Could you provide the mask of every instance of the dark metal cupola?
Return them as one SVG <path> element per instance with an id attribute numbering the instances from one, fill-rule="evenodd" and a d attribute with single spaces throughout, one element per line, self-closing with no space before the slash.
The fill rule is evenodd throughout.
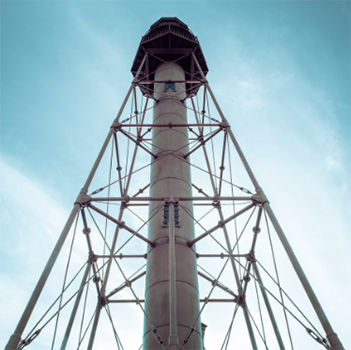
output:
<path id="1" fill-rule="evenodd" d="M 192 54 L 193 52 L 205 75 L 209 72 L 206 61 L 197 37 L 190 31 L 187 25 L 175 17 L 163 17 L 152 25 L 142 39 L 137 51 L 131 70 L 132 74 L 135 76 L 145 54 L 149 54 L 144 66 L 139 76 L 140 81 L 145 81 L 145 88 L 141 88 L 144 94 L 148 94 L 154 89 L 153 82 L 156 69 L 161 63 L 168 62 L 172 62 L 176 61 L 183 69 L 185 73 L 185 79 L 188 81 L 186 85 L 187 95 L 196 94 L 199 86 L 190 81 L 198 81 L 202 79 L 201 74 L 197 68 Z"/>

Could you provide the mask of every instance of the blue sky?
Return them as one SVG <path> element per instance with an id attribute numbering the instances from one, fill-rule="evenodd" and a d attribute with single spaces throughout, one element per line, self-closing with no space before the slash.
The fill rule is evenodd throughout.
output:
<path id="1" fill-rule="evenodd" d="M 184 21 L 199 39 L 210 70 L 208 78 L 216 96 L 247 158 L 266 193 L 335 329 L 346 347 L 351 345 L 348 324 L 351 268 L 349 256 L 350 190 L 350 1 L 1 1 L 1 234 L 1 276 L 2 311 L 14 308 L 0 331 L 1 343 L 5 343 L 14 327 L 37 278 L 95 158 L 131 82 L 130 69 L 141 37 L 159 17 L 175 16 Z"/>

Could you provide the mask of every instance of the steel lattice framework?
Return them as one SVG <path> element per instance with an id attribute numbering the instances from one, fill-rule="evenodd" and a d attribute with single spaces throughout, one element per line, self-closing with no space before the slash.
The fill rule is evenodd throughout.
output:
<path id="1" fill-rule="evenodd" d="M 171 82 L 184 87 L 185 91 L 175 90 L 166 98 L 187 108 L 188 123 L 153 123 L 151 114 L 156 105 L 165 102 L 154 97 L 157 84 L 168 84 L 168 80 L 155 80 L 157 62 L 165 63 L 160 50 L 139 50 L 132 69 L 134 78 L 90 173 L 74 204 L 72 211 L 13 335 L 5 349 L 21 349 L 43 337 L 44 343 L 51 339 L 51 348 L 70 349 L 111 347 L 113 341 L 116 349 L 131 349 L 142 342 L 141 333 L 134 335 L 134 329 L 141 329 L 142 317 L 156 339 L 159 349 L 186 349 L 201 318 L 208 326 L 208 330 L 217 329 L 216 345 L 218 349 L 240 348 L 265 349 L 293 349 L 295 333 L 299 335 L 297 328 L 307 331 L 305 342 L 307 347 L 312 344 L 309 335 L 324 348 L 337 350 L 344 349 L 328 320 L 271 208 L 269 201 L 253 173 L 206 79 L 206 64 L 197 46 L 183 51 L 178 49 L 176 58 L 170 63 L 184 61 L 189 69 L 182 80 Z M 198 314 L 192 320 L 186 337 L 180 338 L 178 345 L 165 338 L 144 306 L 146 263 L 151 249 L 159 243 L 148 238 L 147 228 L 151 220 L 161 213 L 164 220 L 163 224 L 169 231 L 169 263 L 174 275 L 177 262 L 172 251 L 176 242 L 176 229 L 188 217 L 195 223 L 195 238 L 183 243 L 196 254 L 200 308 Z M 151 197 L 149 168 L 166 157 L 188 164 L 191 168 L 193 195 Z M 323 330 L 310 321 L 284 287 L 283 280 L 287 277 L 279 275 L 279 257 L 275 248 L 285 252 L 319 320 Z M 179 154 L 179 149 L 169 150 L 155 146 L 151 134 L 156 127 L 161 132 L 185 128 L 189 136 L 186 146 L 189 151 Z M 170 33 L 193 41 L 198 40 L 175 19 L 164 19 L 155 23 L 144 37 L 141 45 Z M 62 258 L 57 265 L 63 278 L 62 286 L 58 287 L 57 276 L 44 301 L 49 306 L 41 314 L 32 314 L 41 293 L 61 251 Z M 174 324 L 177 333 L 177 318 L 170 310 L 170 325 Z M 169 283 L 170 295 L 177 292 L 172 276 Z M 169 308 L 176 307 L 173 303 L 171 296 Z M 241 341 L 235 331 L 237 326 L 239 330 Z M 206 326 L 202 323 L 202 338 Z M 186 98 L 176 97 L 185 92 Z M 195 208 L 189 211 L 189 202 Z M 216 326 L 220 322 L 221 333 Z"/>

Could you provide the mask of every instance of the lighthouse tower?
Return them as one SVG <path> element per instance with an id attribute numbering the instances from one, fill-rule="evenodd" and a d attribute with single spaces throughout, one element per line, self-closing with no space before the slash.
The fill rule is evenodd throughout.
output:
<path id="1" fill-rule="evenodd" d="M 75 349 L 195 350 L 249 349 L 294 349 L 294 336 L 297 340 L 296 348 L 344 350 L 270 205 L 214 95 L 207 79 L 208 68 L 199 41 L 182 21 L 176 18 L 160 18 L 141 39 L 132 67 L 133 80 L 88 176 L 74 203 L 73 208 L 19 321 L 5 348 L 11 350 L 27 348 L 68 350 Z M 284 254 L 285 262 L 290 261 L 290 270 L 279 276 L 279 258 Z M 305 298 L 301 303 L 294 299 L 295 286 Z M 295 283 L 292 291 L 287 290 L 284 284 L 287 280 Z M 58 270 L 62 270 L 62 285 L 58 286 Z M 56 269 L 53 283 L 50 275 L 56 262 Z M 311 318 L 301 306 L 310 306 Z M 36 305 L 49 300 L 47 309 Z"/>
<path id="2" fill-rule="evenodd" d="M 189 53 L 194 53 L 203 71 L 207 72 L 207 66 L 199 42 L 184 23 L 176 18 L 163 18 L 154 24 L 142 39 L 132 67 L 133 72 L 137 71 L 145 54 L 147 58 L 144 69 L 144 74 L 151 83 L 147 87 L 153 91 L 154 107 L 153 112 L 152 151 L 157 161 L 151 165 L 150 180 L 150 198 L 164 198 L 163 201 L 150 200 L 149 216 L 162 204 L 164 209 L 150 219 L 148 233 L 148 238 L 155 242 L 155 246 L 149 248 L 146 274 L 145 309 L 162 338 L 168 341 L 171 349 L 178 349 L 187 337 L 190 330 L 194 333 L 185 345 L 185 349 L 203 349 L 200 317 L 197 317 L 200 309 L 196 254 L 194 246 L 188 245 L 195 237 L 192 201 L 182 201 L 183 209 L 178 206 L 179 197 L 192 197 L 192 185 L 190 163 L 183 160 L 189 160 L 189 138 L 186 100 L 189 95 L 194 95 L 197 91 L 191 87 L 191 81 L 202 76 L 195 66 L 194 57 Z M 146 319 L 144 333 L 144 349 L 157 349 L 157 340 L 154 336 L 152 329 Z M 181 214 L 184 209 L 189 215 Z M 183 126 L 169 127 L 174 124 Z"/>

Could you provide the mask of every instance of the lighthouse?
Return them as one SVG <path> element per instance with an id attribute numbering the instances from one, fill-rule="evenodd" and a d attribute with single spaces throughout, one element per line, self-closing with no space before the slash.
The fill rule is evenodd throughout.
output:
<path id="1" fill-rule="evenodd" d="M 254 350 L 275 347 L 284 350 L 291 341 L 288 317 L 293 318 L 306 336 L 305 348 L 310 348 L 310 342 L 329 349 L 344 350 L 270 205 L 269 200 L 250 167 L 207 81 L 208 68 L 199 41 L 180 19 L 166 17 L 155 22 L 142 38 L 132 65 L 133 81 L 86 180 L 74 203 L 72 210 L 14 332 L 5 350 L 21 349 L 35 343 L 55 320 L 52 348 L 55 344 L 56 330 L 61 327 L 60 350 L 85 348 L 90 350 L 105 346 L 103 336 L 109 322 L 117 349 L 123 349 L 122 342 L 131 340 L 119 332 L 113 321 L 117 319 L 123 322 L 130 316 L 117 309 L 122 304 L 136 304 L 141 311 L 144 322 L 143 330 L 133 332 L 144 350 L 204 350 L 204 331 L 206 326 L 201 319 L 205 307 L 211 303 L 226 305 L 230 313 L 229 324 L 224 324 L 222 312 L 205 319 L 209 321 L 208 334 L 213 331 L 210 326 L 229 327 L 222 340 L 212 336 L 218 349 L 229 348 L 245 338 L 245 348 Z M 270 247 L 275 268 L 271 274 L 257 257 L 263 252 L 259 248 L 263 235 L 271 242 L 271 230 L 275 232 L 324 331 L 305 321 L 304 316 L 282 288 L 276 267 L 273 243 Z M 77 257 L 75 263 L 79 266 L 71 273 L 73 280 L 64 280 L 58 296 L 40 319 L 29 327 L 33 311 L 45 286 L 54 265 L 69 236 L 73 253 L 74 244 L 82 246 L 79 238 L 86 244 L 86 255 Z M 249 189 L 234 182 L 231 161 L 234 154 L 245 172 Z M 96 172 L 107 165 L 108 181 L 95 186 Z M 222 137 L 218 160 L 212 143 L 213 160 L 208 155 L 208 147 L 213 140 Z M 211 274 L 199 264 L 200 259 L 217 261 Z M 128 209 L 144 223 L 137 229 L 133 219 L 125 214 Z M 201 217 L 195 210 L 195 204 L 212 209 Z M 207 177 L 209 185 L 205 190 L 199 187 L 203 177 Z M 133 259 L 146 262 L 140 266 L 126 264 Z M 234 327 L 246 329 L 231 338 Z M 212 215 L 205 225 L 199 221 L 210 213 Z M 288 329 L 289 337 L 280 330 L 286 325 Z M 67 291 L 67 287 L 75 283 L 75 291 Z M 85 316 L 89 303 L 90 309 L 89 322 Z M 234 325 L 234 318 L 240 314 L 242 319 Z M 144 287 L 141 292 L 136 284 L 142 281 Z M 202 290 L 200 281 L 211 287 Z M 66 272 L 71 268 L 68 254 Z M 249 300 L 251 291 L 255 291 L 254 300 Z M 121 140 L 123 136 L 128 142 L 128 148 Z M 287 297 L 292 305 L 283 304 Z M 70 310 L 59 318 L 63 309 Z M 211 244 L 200 245 L 211 238 Z M 194 177 L 194 168 L 201 176 Z M 209 104 L 216 115 L 210 114 Z M 142 174 L 147 169 L 146 181 Z M 200 94 L 200 103 L 194 104 Z M 144 101 L 138 105 L 138 96 Z M 279 291 L 269 288 L 273 284 Z M 229 273 L 223 278 L 226 267 Z M 195 224 L 202 229 L 195 231 Z M 109 348 L 111 339 L 105 342 Z M 135 244 L 128 250 L 131 241 Z"/>
<path id="2" fill-rule="evenodd" d="M 149 94 L 153 90 L 154 107 L 153 114 L 152 150 L 157 158 L 150 168 L 150 198 L 164 197 L 163 201 L 150 201 L 149 214 L 152 218 L 149 223 L 148 238 L 157 244 L 148 249 L 145 295 L 145 311 L 154 322 L 153 326 L 145 319 L 143 346 L 145 350 L 157 348 L 158 341 L 165 341 L 170 345 L 170 349 L 177 349 L 186 341 L 184 349 L 203 349 L 201 331 L 198 279 L 195 247 L 187 244 L 195 238 L 194 231 L 193 208 L 191 200 L 182 202 L 182 209 L 178 205 L 179 197 L 192 197 L 192 184 L 189 157 L 189 139 L 186 100 L 188 96 L 196 94 L 197 90 L 192 88 L 192 82 L 201 76 L 195 65 L 193 56 L 188 54 L 194 52 L 204 71 L 208 71 L 204 56 L 197 39 L 183 22 L 176 18 L 162 18 L 151 26 L 149 30 L 142 39 L 131 70 L 135 73 L 144 55 L 148 56 L 144 69 L 144 77 L 151 83 L 145 86 L 144 94 Z M 156 216 L 151 215 L 161 204 L 163 208 Z M 162 340 L 154 336 L 156 328 Z M 184 125 L 172 127 L 168 125 Z M 187 341 L 188 333 L 192 333 Z"/>

